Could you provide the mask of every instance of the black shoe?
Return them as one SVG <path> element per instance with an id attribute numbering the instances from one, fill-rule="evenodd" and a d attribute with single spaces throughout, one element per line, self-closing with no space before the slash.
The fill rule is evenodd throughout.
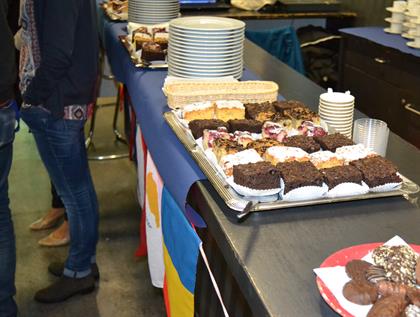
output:
<path id="1" fill-rule="evenodd" d="M 63 275 L 64 267 L 64 262 L 52 262 L 48 267 L 48 271 L 53 275 L 57 277 L 61 277 Z M 92 273 L 91 271 L 91 273 L 93 277 L 95 280 L 99 280 L 100 276 L 98 265 L 95 263 L 94 262 L 91 266 Z"/>
<path id="2" fill-rule="evenodd" d="M 34 299 L 39 302 L 44 303 L 56 303 L 64 301 L 71 297 L 75 295 L 82 294 L 87 294 L 93 292 L 95 289 L 95 281 L 91 273 L 86 277 L 78 279 L 74 278 L 70 278 L 65 276 L 61 276 L 60 279 L 55 282 L 46 288 L 39 291 L 35 294 Z"/>

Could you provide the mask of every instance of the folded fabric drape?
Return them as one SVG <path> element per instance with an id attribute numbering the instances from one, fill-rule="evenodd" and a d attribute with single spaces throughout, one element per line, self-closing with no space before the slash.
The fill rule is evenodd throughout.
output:
<path id="1" fill-rule="evenodd" d="M 253 31 L 249 30 L 245 32 L 247 38 L 264 49 L 271 54 L 297 71 L 303 74 L 305 73 L 303 61 L 301 53 L 299 40 L 293 27 L 287 27 L 285 28 L 272 29 Z"/>

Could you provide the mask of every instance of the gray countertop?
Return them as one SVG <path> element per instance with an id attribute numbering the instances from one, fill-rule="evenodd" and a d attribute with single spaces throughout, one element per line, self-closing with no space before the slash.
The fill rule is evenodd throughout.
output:
<path id="1" fill-rule="evenodd" d="M 301 317 L 306 316 L 337 316 L 323 300 L 318 292 L 313 271 L 324 259 L 337 250 L 357 244 L 385 241 L 397 234 L 411 243 L 420 244 L 420 210 L 416 205 L 418 197 L 413 197 L 411 203 L 402 197 L 389 198 L 286 209 L 282 210 L 254 213 L 243 223 L 236 223 L 235 211 L 228 209 L 208 181 L 198 182 L 191 190 L 191 204 L 201 213 L 224 256 L 255 316 Z M 317 106 L 319 96 L 324 90 L 294 71 L 253 44 L 247 41 L 245 47 L 245 65 L 263 79 L 276 81 L 279 85 L 281 94 L 288 99 L 296 99 L 304 102 L 315 110 Z M 391 132 L 388 147 L 387 157 L 398 165 L 402 173 L 420 184 L 420 151 Z M 357 111 L 356 118 L 364 115 Z"/>

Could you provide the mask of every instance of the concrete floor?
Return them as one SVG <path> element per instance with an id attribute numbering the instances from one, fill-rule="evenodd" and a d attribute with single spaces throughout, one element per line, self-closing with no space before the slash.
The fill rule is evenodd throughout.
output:
<path id="1" fill-rule="evenodd" d="M 134 164 L 127 159 L 101 162 L 89 161 L 100 205 L 100 239 L 97 251 L 97 256 L 101 274 L 101 279 L 98 289 L 92 294 L 76 297 L 60 304 L 49 305 L 36 303 L 33 299 L 34 292 L 47 285 L 55 279 L 47 273 L 47 266 L 52 261 L 65 259 L 68 247 L 56 248 L 43 248 L 38 246 L 37 241 L 51 232 L 31 232 L 28 228 L 29 224 L 44 214 L 50 207 L 50 187 L 48 177 L 36 150 L 33 138 L 26 126 L 22 126 L 21 131 L 17 134 L 14 146 L 14 160 L 10 178 L 10 196 L 17 241 L 17 270 L 16 274 L 17 300 L 21 317 L 118 317 L 165 316 L 162 292 L 151 285 L 146 259 L 135 259 L 134 253 L 138 245 L 138 236 L 140 212 L 136 197 L 136 174 Z M 95 151 L 99 152 L 107 150 L 126 150 L 125 146 L 115 145 L 111 127 L 113 108 L 107 108 L 99 111 L 95 139 Z"/>

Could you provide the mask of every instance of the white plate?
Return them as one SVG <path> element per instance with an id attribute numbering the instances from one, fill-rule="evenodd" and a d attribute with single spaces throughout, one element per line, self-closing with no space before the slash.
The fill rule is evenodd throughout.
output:
<path id="1" fill-rule="evenodd" d="M 390 28 L 386 28 L 383 30 L 387 33 L 394 34 L 401 34 L 401 32 L 392 32 Z"/>
<path id="2" fill-rule="evenodd" d="M 242 72 L 242 68 L 240 69 L 223 72 L 202 72 L 186 70 L 179 70 L 175 68 L 171 67 L 168 68 L 169 73 L 173 73 L 182 75 L 183 76 L 193 76 L 197 78 L 198 77 L 219 77 L 230 76 Z"/>
<path id="3" fill-rule="evenodd" d="M 237 55 L 238 53 L 242 54 L 243 50 L 243 47 L 238 47 L 232 50 L 212 50 L 210 51 L 203 48 L 204 49 L 196 49 L 198 50 L 192 49 L 193 48 L 187 49 L 179 48 L 179 47 L 175 45 L 171 45 L 171 43 L 169 43 L 169 49 L 171 52 L 171 54 L 176 53 L 181 53 L 188 55 L 192 55 L 206 57 L 206 56 L 215 57 L 217 56 L 222 58 L 228 56 Z"/>
<path id="4" fill-rule="evenodd" d="M 396 10 L 392 7 L 387 7 L 386 10 L 393 13 L 395 12 L 396 13 L 404 13 L 405 11 L 405 9 L 400 10 Z"/>
<path id="5" fill-rule="evenodd" d="M 402 36 L 403 37 L 407 39 L 414 39 L 414 35 L 412 35 L 408 33 L 403 33 Z"/>
<path id="6" fill-rule="evenodd" d="M 228 46 L 233 46 L 243 44 L 245 37 L 239 37 L 234 39 L 230 39 L 227 41 L 222 40 L 218 41 L 192 41 L 188 39 L 185 39 L 170 35 L 169 36 L 169 40 L 174 42 L 175 43 L 183 45 L 196 45 L 194 46 L 200 45 L 204 45 L 219 46 L 223 47 Z"/>
<path id="7" fill-rule="evenodd" d="M 233 45 L 227 46 L 215 46 L 195 45 L 191 45 L 179 43 L 175 41 L 171 40 L 173 41 L 169 41 L 168 46 L 172 47 L 172 48 L 180 50 L 184 50 L 197 53 L 205 52 L 212 53 L 221 53 L 223 54 L 227 52 L 233 52 L 238 51 L 243 49 L 243 43 L 237 43 Z"/>
<path id="8" fill-rule="evenodd" d="M 204 38 L 211 37 L 211 38 L 216 37 L 214 38 L 221 37 L 226 37 L 230 36 L 230 37 L 243 35 L 245 29 L 240 29 L 229 31 L 209 31 L 205 30 L 201 31 L 190 31 L 179 29 L 175 27 L 171 26 L 169 26 L 168 30 L 169 28 L 170 33 L 177 34 L 178 36 L 185 37 L 183 36 L 190 37 L 200 37 Z"/>
<path id="9" fill-rule="evenodd" d="M 223 63 L 230 63 L 242 58 L 242 54 L 238 54 L 237 56 L 233 56 L 222 58 L 203 58 L 202 56 L 198 57 L 193 57 L 189 56 L 187 57 L 180 55 L 172 54 L 170 55 L 173 60 L 189 63 L 193 63 L 194 64 L 199 63 L 218 64 L 222 62 Z"/>
<path id="10" fill-rule="evenodd" d="M 229 65 L 219 66 L 197 65 L 199 66 L 193 65 L 195 66 L 187 65 L 182 65 L 175 63 L 171 60 L 168 60 L 168 64 L 170 68 L 181 70 L 191 70 L 197 72 L 224 72 L 234 70 L 236 71 L 240 69 L 238 68 L 243 68 L 243 64 L 241 61 L 238 63 Z"/>
<path id="11" fill-rule="evenodd" d="M 417 44 L 413 41 L 414 42 L 409 42 L 405 43 L 408 44 L 406 45 L 412 48 L 419 49 L 420 49 L 420 45 L 415 45 Z"/>
<path id="12" fill-rule="evenodd" d="M 241 21 L 233 19 L 217 17 L 205 16 L 200 17 L 189 17 L 179 18 L 172 21 L 170 25 L 181 29 L 190 30 L 196 30 L 200 31 L 204 30 L 211 31 L 226 31 L 238 29 L 241 29 L 245 27 L 245 23 Z"/>
<path id="13" fill-rule="evenodd" d="M 242 63 L 234 66 L 235 67 L 230 67 L 217 69 L 207 68 L 196 68 L 181 66 L 174 65 L 173 63 L 168 62 L 168 67 L 173 70 L 184 73 L 192 72 L 195 73 L 203 73 L 216 74 L 214 73 L 220 74 L 231 73 L 235 73 L 244 68 Z"/>
<path id="14" fill-rule="evenodd" d="M 320 105 L 318 109 L 318 110 L 328 114 L 335 115 L 346 115 L 351 114 L 355 111 L 354 110 L 353 108 L 348 109 L 334 108 L 326 108 Z"/>

